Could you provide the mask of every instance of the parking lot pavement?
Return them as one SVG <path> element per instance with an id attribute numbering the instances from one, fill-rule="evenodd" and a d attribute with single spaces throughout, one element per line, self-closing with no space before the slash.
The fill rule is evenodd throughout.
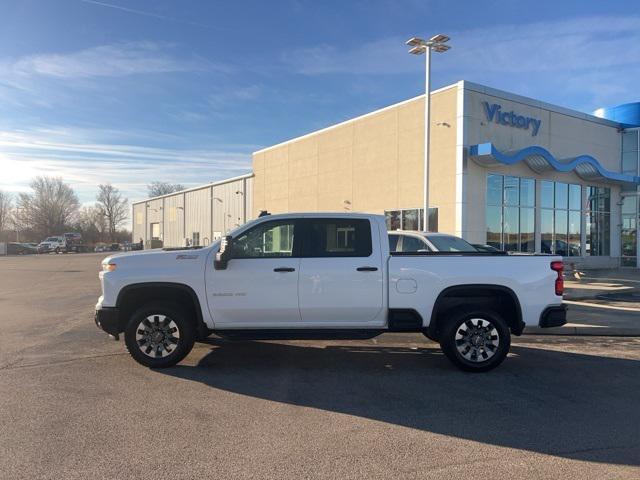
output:
<path id="1" fill-rule="evenodd" d="M 215 478 L 536 478 L 591 479 L 640 477 L 640 374 L 640 338 L 537 336 L 515 338 L 511 355 L 500 368 L 487 374 L 467 374 L 454 369 L 435 345 L 418 335 L 387 334 L 370 341 L 227 342 L 216 338 L 197 346 L 180 366 L 157 372 L 140 367 L 128 357 L 121 342 L 112 342 L 93 325 L 92 312 L 98 292 L 97 271 L 102 254 L 0 258 L 0 458 L 0 479 Z"/>

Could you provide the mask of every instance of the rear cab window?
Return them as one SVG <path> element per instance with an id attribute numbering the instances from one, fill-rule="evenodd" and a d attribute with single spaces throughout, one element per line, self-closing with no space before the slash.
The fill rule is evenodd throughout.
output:
<path id="1" fill-rule="evenodd" d="M 371 225 L 369 220 L 365 219 L 335 218 L 312 218 L 307 220 L 307 227 L 308 231 L 307 240 L 304 244 L 304 257 L 369 257 L 372 253 Z"/>

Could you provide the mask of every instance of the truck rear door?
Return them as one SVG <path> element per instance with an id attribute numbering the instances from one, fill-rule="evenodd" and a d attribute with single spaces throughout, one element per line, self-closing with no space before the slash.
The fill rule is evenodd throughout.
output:
<path id="1" fill-rule="evenodd" d="M 312 217 L 304 220 L 304 232 L 303 249 L 300 267 L 298 295 L 301 317 L 304 324 L 322 327 L 338 326 L 343 327 L 381 325 L 385 322 L 382 314 L 384 289 L 382 259 L 377 228 L 368 218 L 339 217 L 335 218 L 320 218 Z"/>

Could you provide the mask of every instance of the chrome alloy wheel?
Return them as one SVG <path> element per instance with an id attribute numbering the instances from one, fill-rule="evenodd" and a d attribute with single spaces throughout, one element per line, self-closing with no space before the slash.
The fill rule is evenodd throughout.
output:
<path id="1" fill-rule="evenodd" d="M 478 318 L 473 318 L 467 320 L 459 326 L 455 336 L 455 342 L 458 352 L 467 360 L 476 363 L 484 362 L 491 358 L 496 352 L 498 348 L 500 339 L 498 332 L 495 327 L 489 320 Z"/>
<path id="2" fill-rule="evenodd" d="M 161 314 L 155 314 L 148 316 L 141 321 L 136 329 L 136 341 L 140 350 L 146 355 L 153 358 L 163 358 L 171 354 L 177 346 L 180 337 L 180 333 L 176 324 L 171 318 Z"/>

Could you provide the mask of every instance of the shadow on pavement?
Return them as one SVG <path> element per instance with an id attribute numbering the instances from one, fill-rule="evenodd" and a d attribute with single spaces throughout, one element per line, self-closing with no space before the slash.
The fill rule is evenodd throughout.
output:
<path id="1" fill-rule="evenodd" d="M 232 342 L 216 339 L 208 342 L 212 348 L 195 367 L 180 366 L 160 371 L 165 374 L 202 383 L 215 388 L 263 399 L 347 414 L 469 440 L 539 453 L 574 459 L 640 466 L 640 361 L 586 355 L 512 345 L 512 355 L 498 369 L 486 374 L 469 374 L 456 370 L 434 345 L 421 348 L 350 345 L 308 346 L 288 343 Z"/>

